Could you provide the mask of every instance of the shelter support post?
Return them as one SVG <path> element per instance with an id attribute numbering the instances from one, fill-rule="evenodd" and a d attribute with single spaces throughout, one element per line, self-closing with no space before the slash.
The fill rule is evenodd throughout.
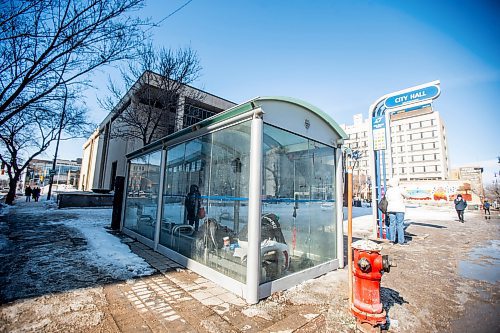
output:
<path id="1" fill-rule="evenodd" d="M 352 168 L 350 165 L 348 168 L 347 186 L 348 188 L 347 194 L 348 216 L 348 244 L 347 248 L 348 254 L 348 276 L 349 298 L 349 306 L 351 307 L 353 303 L 353 288 L 352 265 Z"/>
<path id="2" fill-rule="evenodd" d="M 259 300 L 259 290 L 261 270 L 260 249 L 261 227 L 261 201 L 262 179 L 263 132 L 262 109 L 256 109 L 251 124 L 250 161 L 249 190 L 248 219 L 248 247 L 247 262 L 246 301 L 250 304 L 256 304 Z"/>
<path id="3" fill-rule="evenodd" d="M 337 233 L 336 231 L 337 243 L 337 255 L 339 262 L 339 267 L 345 267 L 344 254 L 344 249 L 343 226 L 343 188 L 343 165 L 342 150 L 340 147 L 336 149 L 336 200 L 336 225 Z"/>

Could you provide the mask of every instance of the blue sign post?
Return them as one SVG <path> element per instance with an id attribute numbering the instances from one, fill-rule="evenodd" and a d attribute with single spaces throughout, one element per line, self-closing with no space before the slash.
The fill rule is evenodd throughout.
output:
<path id="1" fill-rule="evenodd" d="M 384 216 L 377 206 L 378 202 L 384 194 L 386 189 L 386 180 L 393 176 L 392 159 L 392 152 L 386 138 L 390 138 L 391 126 L 391 115 L 402 112 L 407 112 L 430 106 L 433 100 L 437 98 L 440 94 L 440 83 L 438 80 L 403 90 L 382 96 L 374 103 L 370 107 L 369 111 L 371 119 L 371 127 L 373 144 L 370 162 L 370 177 L 373 181 L 372 192 L 373 192 L 372 199 L 373 219 L 374 225 L 373 232 L 373 236 L 383 238 L 384 220 Z M 389 167 L 387 170 L 386 165 Z"/>

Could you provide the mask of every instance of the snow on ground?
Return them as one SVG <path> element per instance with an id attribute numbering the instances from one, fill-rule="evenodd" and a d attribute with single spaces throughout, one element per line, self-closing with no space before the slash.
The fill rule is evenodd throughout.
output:
<path id="1" fill-rule="evenodd" d="M 451 207 L 418 206 L 414 205 L 407 205 L 405 215 L 405 224 L 408 225 L 414 222 L 424 223 L 429 220 L 440 221 L 453 221 L 456 217 L 456 211 Z M 373 229 L 373 221 L 372 208 L 364 207 L 353 207 L 353 217 L 352 221 L 353 227 L 353 234 L 360 236 L 369 235 Z M 343 229 L 344 233 L 347 233 L 347 208 L 344 207 L 344 222 Z M 469 212 L 465 212 L 466 216 Z"/>
<path id="2" fill-rule="evenodd" d="M 107 232 L 108 231 L 104 228 L 110 226 L 112 209 L 69 209 L 71 213 L 79 215 L 79 218 L 68 220 L 63 222 L 66 226 L 76 228 L 83 234 L 87 241 L 88 247 L 87 251 L 89 259 L 96 265 L 116 279 L 127 279 L 139 276 L 144 276 L 153 274 L 155 270 L 142 258 L 131 252 L 130 248 L 116 237 Z"/>
<path id="3" fill-rule="evenodd" d="M 106 228 L 111 224 L 112 209 L 108 208 L 97 208 L 75 209 L 71 208 L 63 209 L 57 209 L 56 204 L 52 201 L 47 201 L 43 195 L 38 203 L 32 202 L 26 203 L 18 199 L 15 206 L 2 209 L 0 213 L 2 215 L 21 213 L 26 214 L 32 214 L 35 216 L 43 216 L 46 223 L 59 224 L 63 224 L 67 227 L 72 228 L 80 232 L 87 241 L 87 247 L 84 252 L 84 256 L 104 273 L 115 279 L 123 280 L 141 276 L 152 275 L 156 271 L 142 258 L 133 253 L 127 245 L 121 242 L 119 238 L 109 233 Z M 76 218 L 61 220 L 60 214 L 68 213 Z M 0 248 L 7 245 L 7 240 L 0 237 Z"/>

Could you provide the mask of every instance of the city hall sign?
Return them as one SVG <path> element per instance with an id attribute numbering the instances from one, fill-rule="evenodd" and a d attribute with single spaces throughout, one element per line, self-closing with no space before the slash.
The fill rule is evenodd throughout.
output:
<path id="1" fill-rule="evenodd" d="M 414 103 L 421 102 L 437 98 L 440 93 L 440 89 L 438 85 L 433 84 L 419 89 L 387 97 L 384 103 L 387 108 L 395 108 Z"/>

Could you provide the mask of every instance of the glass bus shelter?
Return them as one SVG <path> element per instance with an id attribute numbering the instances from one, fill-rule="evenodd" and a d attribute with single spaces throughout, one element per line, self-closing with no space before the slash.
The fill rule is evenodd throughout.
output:
<path id="1" fill-rule="evenodd" d="M 122 223 L 122 231 L 168 257 L 246 299 L 248 303 L 254 303 L 276 291 L 285 289 L 343 266 L 342 207 L 342 156 L 340 147 L 347 136 L 334 120 L 313 105 L 295 99 L 279 97 L 260 97 L 234 107 L 146 146 L 128 155 L 128 173 Z"/>

